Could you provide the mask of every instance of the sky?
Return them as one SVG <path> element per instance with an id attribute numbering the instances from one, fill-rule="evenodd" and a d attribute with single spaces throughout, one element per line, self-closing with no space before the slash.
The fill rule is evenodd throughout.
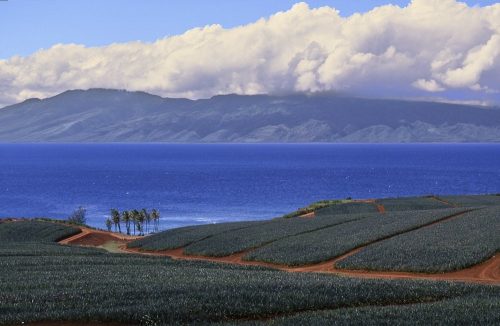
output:
<path id="1" fill-rule="evenodd" d="M 500 82 L 496 75 L 500 70 L 500 4 L 496 1 L 471 0 L 463 2 L 451 0 L 377 1 L 308 0 L 307 4 L 286 0 L 273 1 L 265 0 L 180 0 L 176 1 L 100 0 L 7 0 L 0 3 L 0 106 L 14 103 L 30 97 L 48 97 L 66 89 L 100 87 L 142 90 L 163 96 L 199 98 L 229 92 L 249 94 L 260 93 L 333 91 L 365 96 L 430 98 L 487 103 L 498 99 L 494 85 Z M 417 49 L 410 44 L 418 44 L 423 48 Z M 380 82 L 390 82 L 384 88 Z"/>

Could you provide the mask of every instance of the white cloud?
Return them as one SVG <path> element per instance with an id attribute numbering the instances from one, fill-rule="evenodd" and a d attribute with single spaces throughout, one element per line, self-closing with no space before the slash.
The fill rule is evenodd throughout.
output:
<path id="1" fill-rule="evenodd" d="M 198 98 L 227 93 L 253 94 L 258 93 L 336 91 L 371 96 L 425 96 L 426 92 L 449 91 L 466 89 L 479 95 L 496 92 L 500 82 L 500 4 L 484 7 L 470 7 L 454 0 L 413 0 L 406 8 L 390 5 L 376 8 L 369 12 L 344 18 L 333 8 L 325 7 L 311 10 L 306 3 L 297 4 L 289 10 L 241 27 L 228 29 L 215 25 L 190 30 L 181 35 L 164 38 L 152 43 L 134 42 L 98 47 L 89 47 L 73 44 L 59 44 L 25 57 L 14 57 L 0 61 L 0 105 L 10 104 L 31 97 L 47 97 L 69 89 L 102 87 L 145 91 L 164 96 Z"/>
<path id="2" fill-rule="evenodd" d="M 441 86 L 434 80 L 431 80 L 419 79 L 413 83 L 411 84 L 415 87 L 422 90 L 430 92 L 440 92 L 446 90 Z"/>

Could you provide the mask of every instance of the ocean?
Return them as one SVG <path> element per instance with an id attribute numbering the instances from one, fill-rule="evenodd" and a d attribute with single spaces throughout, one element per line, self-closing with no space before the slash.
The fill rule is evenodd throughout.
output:
<path id="1" fill-rule="evenodd" d="M 102 229 L 111 208 L 123 209 L 160 209 L 162 229 L 198 224 L 232 221 L 267 219 L 278 216 L 318 200 L 340 198 L 373 198 L 436 194 L 467 194 L 500 193 L 500 144 L 395 144 L 391 145 L 353 144 L 138 144 L 0 144 L 0 217 L 42 217 L 65 218 L 80 205 L 87 209 L 88 224 Z"/>

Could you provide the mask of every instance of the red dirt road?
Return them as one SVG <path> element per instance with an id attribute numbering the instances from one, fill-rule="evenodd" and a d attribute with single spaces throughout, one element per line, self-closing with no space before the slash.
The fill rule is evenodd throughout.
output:
<path id="1" fill-rule="evenodd" d="M 82 232 L 76 235 L 58 242 L 61 244 L 67 244 L 85 246 L 101 246 L 108 242 L 116 242 L 120 244 L 120 250 L 125 253 L 129 253 L 146 255 L 171 257 L 172 259 L 185 260 L 195 260 L 251 266 L 261 266 L 289 272 L 308 272 L 334 274 L 349 277 L 354 277 L 378 279 L 407 279 L 424 280 L 447 281 L 456 281 L 487 284 L 500 285 L 500 255 L 497 255 L 482 263 L 463 270 L 438 274 L 415 273 L 401 272 L 387 272 L 356 270 L 347 270 L 335 268 L 335 264 L 341 260 L 358 252 L 363 249 L 363 247 L 353 250 L 337 258 L 320 263 L 299 267 L 291 267 L 283 265 L 271 263 L 251 261 L 246 261 L 243 258 L 250 250 L 223 257 L 212 257 L 189 255 L 184 254 L 184 248 L 160 251 L 142 251 L 137 249 L 127 248 L 126 244 L 137 237 L 123 235 L 104 231 L 94 230 L 82 227 Z"/>
<path id="2" fill-rule="evenodd" d="M 166 256 L 174 259 L 183 260 L 193 260 L 215 262 L 251 266 L 259 266 L 271 268 L 289 272 L 310 272 L 334 274 L 350 277 L 372 278 L 379 279 L 408 279 L 453 281 L 457 281 L 500 285 L 500 256 L 497 255 L 482 263 L 469 268 L 457 271 L 438 274 L 415 273 L 399 272 L 386 272 L 355 270 L 345 270 L 334 267 L 337 262 L 360 251 L 363 248 L 359 248 L 337 258 L 320 263 L 299 267 L 291 267 L 283 265 L 271 263 L 242 260 L 248 251 L 242 252 L 228 256 L 222 257 L 211 257 L 191 255 L 187 255 L 183 253 L 183 248 L 153 252 L 151 251 L 142 251 L 135 249 L 127 248 L 124 244 L 121 250 L 131 253 L 158 256 Z"/>
<path id="3" fill-rule="evenodd" d="M 121 234 L 98 230 L 96 230 L 84 227 L 79 227 L 81 230 L 81 232 L 75 235 L 65 239 L 58 242 L 61 244 L 67 244 L 85 246 L 99 246 L 103 245 L 108 242 L 112 241 L 125 243 L 140 238 L 136 236 L 129 236 Z"/>

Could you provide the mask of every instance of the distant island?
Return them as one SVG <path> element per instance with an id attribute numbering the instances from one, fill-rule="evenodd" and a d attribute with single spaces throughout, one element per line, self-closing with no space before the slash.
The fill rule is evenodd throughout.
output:
<path id="1" fill-rule="evenodd" d="M 0 109 L 0 142 L 158 142 L 181 143 L 311 143 L 317 142 L 338 143 L 399 143 L 422 142 L 500 142 L 500 108 L 432 102 L 374 99 L 327 95 L 292 95 L 282 96 L 260 95 L 247 96 L 237 95 L 224 95 L 198 100 L 164 98 L 146 93 L 106 89 L 70 90 L 48 99 L 32 99 Z"/>

